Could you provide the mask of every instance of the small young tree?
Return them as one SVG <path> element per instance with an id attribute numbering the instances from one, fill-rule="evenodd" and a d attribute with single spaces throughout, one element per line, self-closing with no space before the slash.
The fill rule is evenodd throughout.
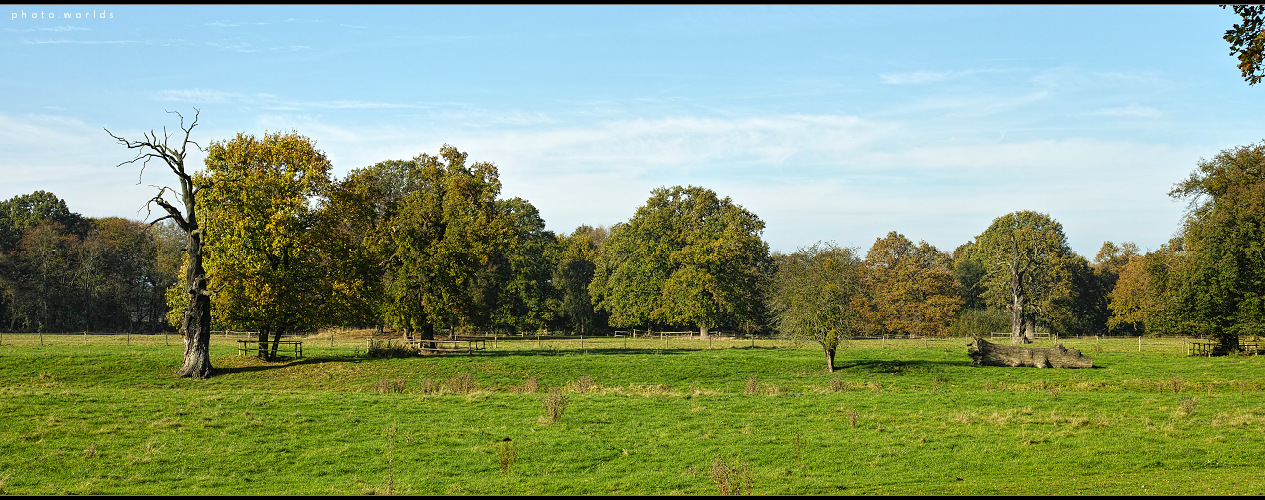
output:
<path id="1" fill-rule="evenodd" d="M 851 336 L 862 320 L 853 307 L 853 302 L 861 296 L 862 288 L 859 272 L 861 261 L 851 249 L 837 247 L 829 243 L 818 243 L 806 249 L 802 248 L 794 253 L 775 257 L 776 271 L 769 299 L 769 307 L 772 312 L 775 325 L 782 334 L 798 340 L 815 342 L 822 347 L 826 357 L 827 371 L 833 372 L 835 354 L 841 339 Z"/>

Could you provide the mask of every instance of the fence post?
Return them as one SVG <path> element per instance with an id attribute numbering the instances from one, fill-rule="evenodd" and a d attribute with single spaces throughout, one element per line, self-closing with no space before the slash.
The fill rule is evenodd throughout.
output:
<path id="1" fill-rule="evenodd" d="M 1139 354 L 1141 352 L 1142 344 L 1142 337 L 1140 334 L 1138 337 L 1138 350 Z"/>

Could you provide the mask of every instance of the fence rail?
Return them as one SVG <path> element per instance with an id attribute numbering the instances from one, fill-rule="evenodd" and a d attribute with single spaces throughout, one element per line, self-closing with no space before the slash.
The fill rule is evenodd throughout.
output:
<path id="1" fill-rule="evenodd" d="M 795 343 L 788 339 L 709 331 L 708 339 L 699 338 L 696 332 L 646 332 L 638 330 L 634 338 L 630 330 L 597 335 L 537 335 L 532 333 L 508 335 L 495 333 L 453 337 L 441 336 L 435 340 L 483 340 L 486 351 L 541 350 L 553 352 L 585 352 L 629 350 L 646 351 L 758 348 L 819 349 L 814 343 Z M 38 346 L 123 346 L 182 349 L 184 343 L 178 334 L 77 333 L 0 333 L 0 356 L 8 349 Z M 1125 337 L 1087 336 L 1054 338 L 1036 340 L 1036 345 L 1060 343 L 1091 355 L 1095 352 L 1144 352 L 1183 356 L 1194 354 L 1208 355 L 1203 345 L 1209 340 L 1191 337 Z M 840 348 L 883 349 L 965 349 L 970 337 L 911 337 L 903 336 L 855 337 L 844 339 Z M 318 334 L 300 333 L 283 336 L 283 340 L 304 340 L 304 355 L 308 357 L 326 352 L 351 353 L 365 351 L 366 335 L 355 336 L 343 331 L 323 331 Z M 257 333 L 220 330 L 211 336 L 212 348 L 224 348 L 226 352 L 235 352 L 241 338 L 253 339 Z M 1246 354 L 1258 354 L 1259 339 L 1243 339 Z M 373 334 L 376 340 L 403 339 L 402 334 Z"/>

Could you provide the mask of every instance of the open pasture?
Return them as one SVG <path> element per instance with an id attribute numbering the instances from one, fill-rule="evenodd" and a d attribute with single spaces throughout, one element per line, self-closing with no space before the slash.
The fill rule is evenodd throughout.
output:
<path id="1" fill-rule="evenodd" d="M 761 494 L 1265 494 L 1265 357 L 1186 358 L 1182 339 L 1144 339 L 1139 353 L 1137 339 L 1061 339 L 1095 358 L 1093 370 L 973 367 L 965 353 L 966 339 L 850 340 L 837 359 L 838 372 L 826 373 L 819 350 L 773 340 L 672 338 L 500 339 L 478 354 L 369 359 L 363 338 L 316 336 L 305 338 L 304 358 L 271 363 L 237 355 L 235 338 L 216 337 L 211 357 L 219 375 L 202 381 L 175 378 L 183 347 L 176 336 L 43 335 L 4 335 L 0 340 L 0 494 L 714 494 L 723 490 Z"/>

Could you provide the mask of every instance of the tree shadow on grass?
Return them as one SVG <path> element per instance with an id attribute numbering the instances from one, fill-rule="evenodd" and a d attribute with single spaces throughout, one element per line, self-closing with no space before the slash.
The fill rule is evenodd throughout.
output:
<path id="1" fill-rule="evenodd" d="M 871 360 L 840 363 L 836 361 L 835 369 L 838 371 L 843 370 L 855 369 L 860 372 L 866 372 L 876 374 L 887 374 L 896 375 L 926 373 L 950 367 L 970 367 L 974 364 L 969 359 L 960 361 L 905 360 Z"/>
<path id="2" fill-rule="evenodd" d="M 679 355 L 706 351 L 699 349 L 647 349 L 637 348 L 633 349 L 615 348 L 596 348 L 594 349 L 535 349 L 482 351 L 473 355 L 477 357 L 510 357 L 559 356 L 612 355 Z M 453 353 L 448 355 L 464 356 L 467 354 Z"/>
<path id="3" fill-rule="evenodd" d="M 268 370 L 287 368 L 295 366 L 321 364 L 335 362 L 351 362 L 364 360 L 366 358 L 353 356 L 335 356 L 333 357 L 306 357 L 298 359 L 293 359 L 269 362 L 265 362 L 266 364 L 232 367 L 218 367 L 214 368 L 214 376 L 230 375 L 234 374 L 256 372 Z"/>

